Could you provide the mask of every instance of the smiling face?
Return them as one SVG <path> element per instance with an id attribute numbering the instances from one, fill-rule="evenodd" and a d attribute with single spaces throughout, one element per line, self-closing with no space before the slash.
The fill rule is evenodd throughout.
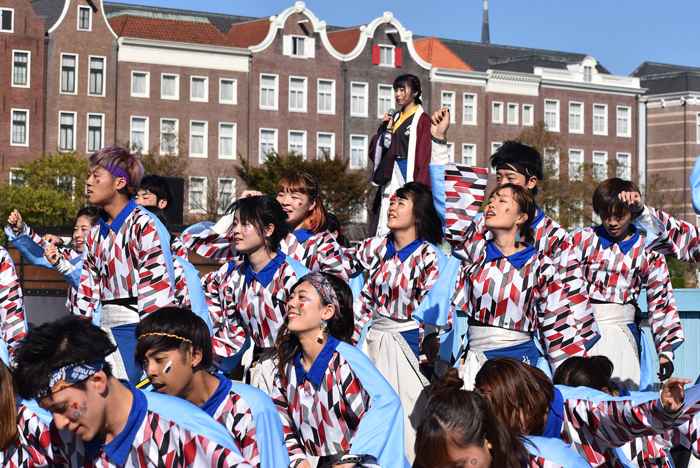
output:
<path id="1" fill-rule="evenodd" d="M 395 98 L 399 106 L 404 107 L 412 103 L 414 99 L 413 95 L 413 91 L 410 86 L 407 84 L 402 87 L 395 88 L 394 90 Z"/>
<path id="2" fill-rule="evenodd" d="M 295 288 L 289 296 L 287 304 L 287 325 L 290 332 L 296 335 L 306 332 L 318 333 L 320 326 L 321 320 L 329 321 L 336 311 L 333 305 L 323 305 L 321 297 L 317 290 L 306 280 Z"/>
<path id="3" fill-rule="evenodd" d="M 601 222 L 604 228 L 613 240 L 617 242 L 625 240 L 631 233 L 630 228 L 629 229 L 632 219 L 632 214 L 627 210 L 623 215 L 617 216 L 607 213 L 600 213 Z"/>
<path id="4" fill-rule="evenodd" d="M 105 398 L 101 396 L 106 390 L 107 377 L 104 373 L 100 372 L 85 381 L 85 388 L 75 385 L 64 389 L 38 400 L 39 405 L 43 408 L 52 413 L 54 423 L 59 430 L 68 430 L 73 432 L 83 440 L 88 441 L 92 440 L 104 425 L 106 418 Z"/>
<path id="5" fill-rule="evenodd" d="M 316 206 L 316 200 L 311 201 L 307 195 L 294 191 L 280 191 L 277 196 L 277 200 L 281 205 L 283 209 L 288 215 L 287 224 L 292 231 L 299 228 Z"/>
<path id="6" fill-rule="evenodd" d="M 157 392 L 180 397 L 183 397 L 184 391 L 190 384 L 194 373 L 193 369 L 201 360 L 201 352 L 193 354 L 189 349 L 184 357 L 177 348 L 172 350 L 164 351 L 149 350 L 145 356 L 146 358 L 143 364 L 146 374 L 154 388 Z"/>
<path id="7" fill-rule="evenodd" d="M 86 182 L 86 198 L 89 203 L 98 206 L 104 206 L 112 200 L 117 195 L 119 190 L 127 186 L 124 178 L 118 178 L 114 176 L 101 166 L 97 165 L 92 165 L 89 169 L 89 173 Z"/>
<path id="8" fill-rule="evenodd" d="M 415 228 L 416 221 L 413 212 L 413 201 L 410 199 L 406 199 L 393 195 L 390 200 L 390 204 L 387 213 L 388 220 L 387 223 L 387 227 L 391 230 L 405 230 L 413 227 Z"/>
<path id="9" fill-rule="evenodd" d="M 89 217 L 85 216 L 81 216 L 76 220 L 73 231 L 72 238 L 75 245 L 78 253 L 83 253 L 84 241 L 85 237 L 89 231 L 92 227 Z"/>
<path id="10" fill-rule="evenodd" d="M 527 214 L 521 213 L 518 204 L 515 202 L 511 188 L 504 188 L 494 192 L 489 199 L 488 204 L 484 212 L 485 226 L 488 230 L 495 229 L 511 229 L 515 226 L 521 226 L 527 219 Z"/>
<path id="11" fill-rule="evenodd" d="M 474 445 L 463 448 L 457 446 L 453 443 L 448 444 L 449 456 L 454 463 L 452 468 L 491 468 L 491 455 L 488 449 L 488 442 L 485 440 L 483 446 Z"/>
<path id="12" fill-rule="evenodd" d="M 233 220 L 232 229 L 234 246 L 238 252 L 245 254 L 249 254 L 266 247 L 266 243 L 264 238 L 258 231 L 254 225 L 249 223 L 244 224 L 240 221 L 240 217 L 237 212 Z M 274 230 L 274 227 L 271 223 L 267 228 L 265 233 L 268 237 Z"/>

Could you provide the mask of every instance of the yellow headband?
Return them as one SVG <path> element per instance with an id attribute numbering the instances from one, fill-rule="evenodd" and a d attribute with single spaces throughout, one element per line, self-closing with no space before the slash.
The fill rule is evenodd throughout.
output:
<path id="1" fill-rule="evenodd" d="M 154 332 L 150 332 L 152 333 L 147 333 L 142 335 L 138 337 L 139 341 L 142 338 L 146 336 L 163 336 L 177 339 L 189 342 L 192 346 L 193 345 L 192 341 L 186 338 L 185 338 L 175 335 L 164 333 Z"/>

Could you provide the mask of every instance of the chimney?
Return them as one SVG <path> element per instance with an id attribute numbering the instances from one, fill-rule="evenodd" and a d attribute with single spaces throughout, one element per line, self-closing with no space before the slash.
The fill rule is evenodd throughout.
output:
<path id="1" fill-rule="evenodd" d="M 481 42 L 485 44 L 490 44 L 489 26 L 488 13 L 488 0 L 484 0 L 483 16 L 482 29 L 482 33 Z"/>

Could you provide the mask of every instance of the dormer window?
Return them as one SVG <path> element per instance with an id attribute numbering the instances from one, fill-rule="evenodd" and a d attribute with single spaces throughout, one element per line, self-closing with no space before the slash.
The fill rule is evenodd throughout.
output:
<path id="1" fill-rule="evenodd" d="M 283 55 L 288 56 L 302 58 L 314 58 L 315 52 L 314 50 L 315 46 L 315 39 L 302 36 L 283 36 Z"/>
<path id="2" fill-rule="evenodd" d="M 376 65 L 388 67 L 402 67 L 402 49 L 399 47 L 395 47 L 392 45 L 374 45 L 372 52 L 373 52 L 372 61 L 373 65 Z"/>
<path id="3" fill-rule="evenodd" d="M 78 6 L 78 30 L 87 31 L 91 31 L 91 14 L 92 12 L 90 7 Z"/>
<path id="4" fill-rule="evenodd" d="M 589 66 L 584 66 L 583 69 L 583 78 L 584 82 L 591 82 L 592 80 L 592 73 L 593 67 Z"/>
<path id="5" fill-rule="evenodd" d="M 10 9 L 0 8 L 0 32 L 6 32 L 11 33 L 14 31 L 13 24 L 13 16 L 14 10 Z"/>
<path id="6" fill-rule="evenodd" d="M 305 51 L 305 47 L 306 37 L 298 37 L 294 36 L 292 39 L 292 56 L 306 56 Z"/>

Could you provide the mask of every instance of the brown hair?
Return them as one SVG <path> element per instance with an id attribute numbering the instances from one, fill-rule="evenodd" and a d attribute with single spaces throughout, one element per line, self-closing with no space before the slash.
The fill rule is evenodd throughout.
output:
<path id="1" fill-rule="evenodd" d="M 622 192 L 639 192 L 639 188 L 634 182 L 625 180 L 618 178 L 611 178 L 602 182 L 595 190 L 593 196 L 593 209 L 597 215 L 602 216 L 606 214 L 612 215 L 618 217 L 623 217 L 629 213 L 631 213 L 626 203 L 619 199 L 618 195 Z"/>
<path id="2" fill-rule="evenodd" d="M 475 377 L 475 388 L 481 396 L 485 398 L 491 409 L 501 420 L 517 433 L 537 436 L 542 435 L 545 425 L 545 417 L 548 413 L 550 403 L 554 398 L 554 386 L 544 372 L 539 369 L 512 358 L 506 357 L 499 357 L 487 361 Z"/>
<path id="3" fill-rule="evenodd" d="M 1 359 L 0 362 L 0 451 L 5 451 L 17 440 L 19 433 L 17 423 L 17 407 L 16 398 L 13 387 L 13 383 L 9 368 L 5 364 Z"/>
<path id="4" fill-rule="evenodd" d="M 425 407 L 418 425 L 415 446 L 416 455 L 414 468 L 441 468 L 454 466 L 455 462 L 449 455 L 449 445 L 465 448 L 472 446 L 483 446 L 486 440 L 492 445 L 490 451 L 493 459 L 491 466 L 502 468 L 523 468 L 529 463 L 529 454 L 519 437 L 510 428 L 494 415 L 482 398 L 474 392 L 462 390 L 463 382 L 456 369 L 450 369 L 433 389 L 433 393 Z"/>
<path id="5" fill-rule="evenodd" d="M 310 202 L 316 201 L 314 209 L 308 214 L 302 226 L 316 233 L 325 232 L 328 228 L 329 223 L 325 208 L 322 200 L 318 181 L 311 173 L 304 171 L 296 171 L 284 176 L 277 185 L 278 192 L 297 192 L 307 196 Z"/>
<path id="6" fill-rule="evenodd" d="M 510 183 L 508 183 L 496 187 L 489 195 L 488 199 L 500 193 L 505 189 L 510 189 L 512 194 L 513 199 L 518 206 L 520 213 L 527 215 L 527 219 L 520 227 L 521 236 L 524 236 L 526 242 L 531 244 L 534 243 L 534 232 L 531 226 L 537 212 L 537 206 L 534 198 L 528 190 L 521 186 Z"/>
<path id="7" fill-rule="evenodd" d="M 142 164 L 138 157 L 120 146 L 112 145 L 100 149 L 93 153 L 89 159 L 90 165 L 98 165 L 104 168 L 112 166 L 117 166 L 125 171 L 129 174 L 130 182 L 126 187 L 126 193 L 130 199 L 134 197 L 145 172 Z"/>

